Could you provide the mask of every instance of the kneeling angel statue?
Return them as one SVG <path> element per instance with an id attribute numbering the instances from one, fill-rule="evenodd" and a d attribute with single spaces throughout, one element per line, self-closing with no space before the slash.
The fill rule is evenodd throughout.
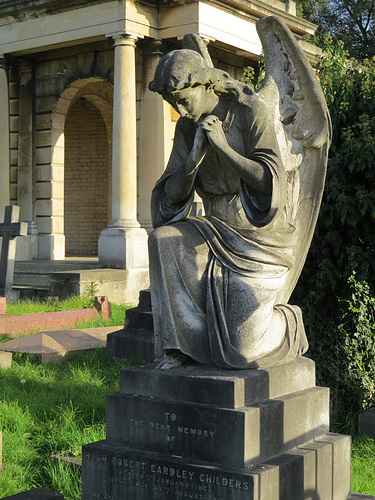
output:
<path id="1" fill-rule="evenodd" d="M 205 44 L 197 35 L 185 35 L 183 49 L 171 52 L 161 58 L 149 88 L 158 93 L 180 114 L 176 127 L 172 152 L 166 169 L 153 190 L 151 207 L 154 230 L 149 239 L 151 293 L 158 365 L 161 369 L 173 368 L 191 361 L 223 368 L 235 369 L 262 368 L 285 363 L 306 352 L 308 345 L 300 309 L 287 303 L 301 272 L 311 241 L 321 201 L 331 132 L 329 115 L 323 94 L 314 72 L 294 37 L 284 23 L 275 16 L 258 21 L 257 27 L 264 51 L 266 78 L 258 93 L 249 86 L 231 78 L 227 72 L 214 68 Z M 202 198 L 205 215 L 189 216 L 195 192 Z"/>

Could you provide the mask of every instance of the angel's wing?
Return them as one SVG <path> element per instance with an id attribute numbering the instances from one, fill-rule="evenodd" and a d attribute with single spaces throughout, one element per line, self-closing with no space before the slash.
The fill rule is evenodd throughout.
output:
<path id="1" fill-rule="evenodd" d="M 287 213 L 297 230 L 297 243 L 294 249 L 295 265 L 289 272 L 283 289 L 277 299 L 279 303 L 286 303 L 289 299 L 302 270 L 312 239 L 321 202 L 325 178 L 327 158 L 331 137 L 331 127 L 329 115 L 324 96 L 316 76 L 310 64 L 295 38 L 285 24 L 279 18 L 272 16 L 258 21 L 256 27 L 263 46 L 266 78 L 258 94 L 275 112 L 275 127 L 287 178 Z"/>
<path id="2" fill-rule="evenodd" d="M 204 60 L 207 67 L 212 68 L 214 67 L 213 63 L 206 46 L 202 38 L 198 35 L 193 33 L 189 33 L 184 35 L 183 40 L 183 48 L 193 50 L 197 52 L 201 55 Z"/>

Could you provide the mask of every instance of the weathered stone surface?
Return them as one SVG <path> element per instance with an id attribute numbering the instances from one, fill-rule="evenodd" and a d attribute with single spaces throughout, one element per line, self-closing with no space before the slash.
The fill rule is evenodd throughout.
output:
<path id="1" fill-rule="evenodd" d="M 178 498 L 188 498 L 199 500 L 303 500 L 310 498 L 316 498 L 312 483 L 319 470 L 316 453 L 312 450 L 294 448 L 287 453 L 280 455 L 267 463 L 245 468 L 236 468 L 191 461 L 181 457 L 164 456 L 148 452 L 143 452 L 123 447 L 109 445 L 103 441 L 83 446 L 83 465 L 82 469 L 83 489 L 82 500 L 103 500 L 110 497 L 114 500 L 171 500 Z M 344 496 L 335 495 L 330 488 L 319 500 L 344 500 L 349 492 Z M 342 442 L 351 443 L 348 437 L 342 437 L 333 444 L 335 454 L 339 451 Z M 327 443 L 322 446 L 328 449 L 328 454 L 332 454 L 331 444 Z M 350 478 L 350 470 L 346 471 Z"/>
<path id="2" fill-rule="evenodd" d="M 358 420 L 360 432 L 366 435 L 371 438 L 375 438 L 375 408 L 371 408 L 365 412 L 360 415 Z"/>
<path id="3" fill-rule="evenodd" d="M 152 335 L 148 332 L 140 332 L 128 331 L 124 329 L 112 333 L 108 335 L 107 346 L 107 353 L 108 357 L 121 360 L 122 359 L 129 359 L 145 362 L 154 360 L 154 340 Z"/>
<path id="4" fill-rule="evenodd" d="M 193 459 L 242 467 L 262 461 L 328 432 L 329 390 L 324 388 L 312 388 L 249 406 L 233 409 L 194 403 L 168 401 L 151 397 L 136 396 L 118 393 L 109 395 L 107 399 L 107 442 L 136 449 L 145 449 L 158 453 L 183 456 L 188 459 Z"/>
<path id="5" fill-rule="evenodd" d="M 268 84 L 256 92 L 214 66 L 206 46 L 199 36 L 190 33 L 184 36 L 182 49 L 172 51 L 160 59 L 148 89 L 160 94 L 181 116 L 176 125 L 173 148 L 166 168 L 152 192 L 151 203 L 153 230 L 149 237 L 150 273 L 157 357 L 161 359 L 159 367 L 165 370 L 184 364 L 188 357 L 199 363 L 232 369 L 263 368 L 290 361 L 307 351 L 308 345 L 299 308 L 288 303 L 303 266 L 313 233 L 322 196 L 330 138 L 330 121 L 324 95 L 314 72 L 294 37 L 279 17 L 271 16 L 260 20 L 255 24 L 263 46 Z M 196 192 L 201 197 L 206 212 L 202 217 L 191 217 L 190 212 Z"/>
<path id="6" fill-rule="evenodd" d="M 119 359 L 134 359 L 142 361 L 153 361 L 155 358 L 153 319 L 151 307 L 151 298 L 149 290 L 141 290 L 139 296 L 139 301 L 137 307 L 126 310 L 126 315 L 124 328 L 109 335 L 107 342 L 107 355 L 112 358 Z"/>
<path id="7" fill-rule="evenodd" d="M 338 500 L 345 497 L 350 491 L 351 483 L 351 440 L 350 436 L 344 436 L 331 433 L 332 434 L 325 435 L 316 439 L 318 443 L 330 444 L 332 457 L 332 490 L 334 494 L 333 498 Z"/>
<path id="8" fill-rule="evenodd" d="M 19 352 L 27 354 L 32 354 L 40 358 L 42 362 L 51 362 L 60 361 L 68 352 L 98 348 L 105 348 L 107 334 L 117 327 L 105 327 L 101 328 L 95 328 L 71 330 L 64 330 L 49 332 L 42 332 L 12 340 L 1 344 L 1 348 L 9 352 Z"/>
<path id="9" fill-rule="evenodd" d="M 107 319 L 111 318 L 112 315 L 111 304 L 106 296 L 96 296 L 95 299 L 95 307 L 100 314 L 101 314 L 102 318 Z"/>
<path id="10" fill-rule="evenodd" d="M 149 278 L 148 269 L 96 269 L 94 270 L 85 270 L 54 273 L 51 277 L 50 293 L 63 298 L 73 294 L 80 294 L 82 295 L 88 291 L 93 282 L 98 285 L 100 295 L 106 295 L 112 303 L 118 303 L 124 301 L 129 304 L 136 305 L 138 301 L 139 290 L 149 286 Z"/>
<path id="11" fill-rule="evenodd" d="M 95 308 L 86 308 L 84 309 L 80 309 L 64 311 L 59 311 L 43 313 L 39 313 L 16 316 L 4 316 L 0 317 L 0 332 L 4 334 L 5 333 L 11 336 L 16 336 L 23 333 L 28 333 L 37 330 L 45 330 L 47 331 L 58 330 L 62 328 L 74 328 L 78 322 L 89 321 L 100 316 Z"/>
<path id="12" fill-rule="evenodd" d="M 34 488 L 34 489 L 9 496 L 3 498 L 3 500 L 62 500 L 65 498 L 62 494 L 43 488 Z"/>
<path id="13" fill-rule="evenodd" d="M 236 408 L 274 398 L 293 392 L 304 390 L 315 386 L 315 365 L 313 361 L 307 358 L 299 357 L 291 363 L 260 370 L 223 370 L 202 365 L 188 365 L 172 370 L 155 370 L 154 365 L 131 367 L 120 372 L 120 393 L 141 395 L 178 401 L 192 402 L 216 405 L 220 407 Z"/>

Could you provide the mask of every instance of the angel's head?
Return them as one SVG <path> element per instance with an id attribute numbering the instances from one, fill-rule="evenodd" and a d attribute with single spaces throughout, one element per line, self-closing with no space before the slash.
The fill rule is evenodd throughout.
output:
<path id="1" fill-rule="evenodd" d="M 159 62 L 156 69 L 154 79 L 149 85 L 150 90 L 157 92 L 177 110 L 181 116 L 185 116 L 194 121 L 197 121 L 202 116 L 212 113 L 219 102 L 221 95 L 228 94 L 228 89 L 230 88 L 233 81 L 226 72 L 207 66 L 203 58 L 198 52 L 188 49 L 181 49 L 169 53 L 162 58 Z"/>

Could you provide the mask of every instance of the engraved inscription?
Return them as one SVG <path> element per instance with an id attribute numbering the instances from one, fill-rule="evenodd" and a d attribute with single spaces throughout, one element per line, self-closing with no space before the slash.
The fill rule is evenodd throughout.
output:
<path id="1" fill-rule="evenodd" d="M 175 441 L 177 435 L 186 435 L 194 437 L 201 437 L 211 439 L 213 439 L 215 435 L 215 431 L 209 429 L 187 426 L 178 421 L 177 415 L 173 413 L 165 412 L 164 417 L 157 421 L 142 419 L 129 418 L 128 421 L 131 427 L 136 430 L 139 429 L 148 429 L 157 432 L 168 434 L 167 440 Z"/>
<path id="2" fill-rule="evenodd" d="M 226 475 L 221 475 L 206 473 L 201 473 L 197 471 L 188 469 L 151 463 L 144 461 L 113 456 L 107 459 L 112 465 L 111 470 L 105 473 L 105 481 L 111 485 L 116 484 L 133 488 L 157 492 L 163 492 L 171 498 L 187 498 L 193 500 L 225 500 L 217 492 L 218 487 L 226 489 L 249 491 L 249 482 L 233 478 Z M 119 500 L 112 496 L 102 495 L 92 492 L 89 500 Z M 87 453 L 88 459 L 98 461 L 98 455 Z"/>

